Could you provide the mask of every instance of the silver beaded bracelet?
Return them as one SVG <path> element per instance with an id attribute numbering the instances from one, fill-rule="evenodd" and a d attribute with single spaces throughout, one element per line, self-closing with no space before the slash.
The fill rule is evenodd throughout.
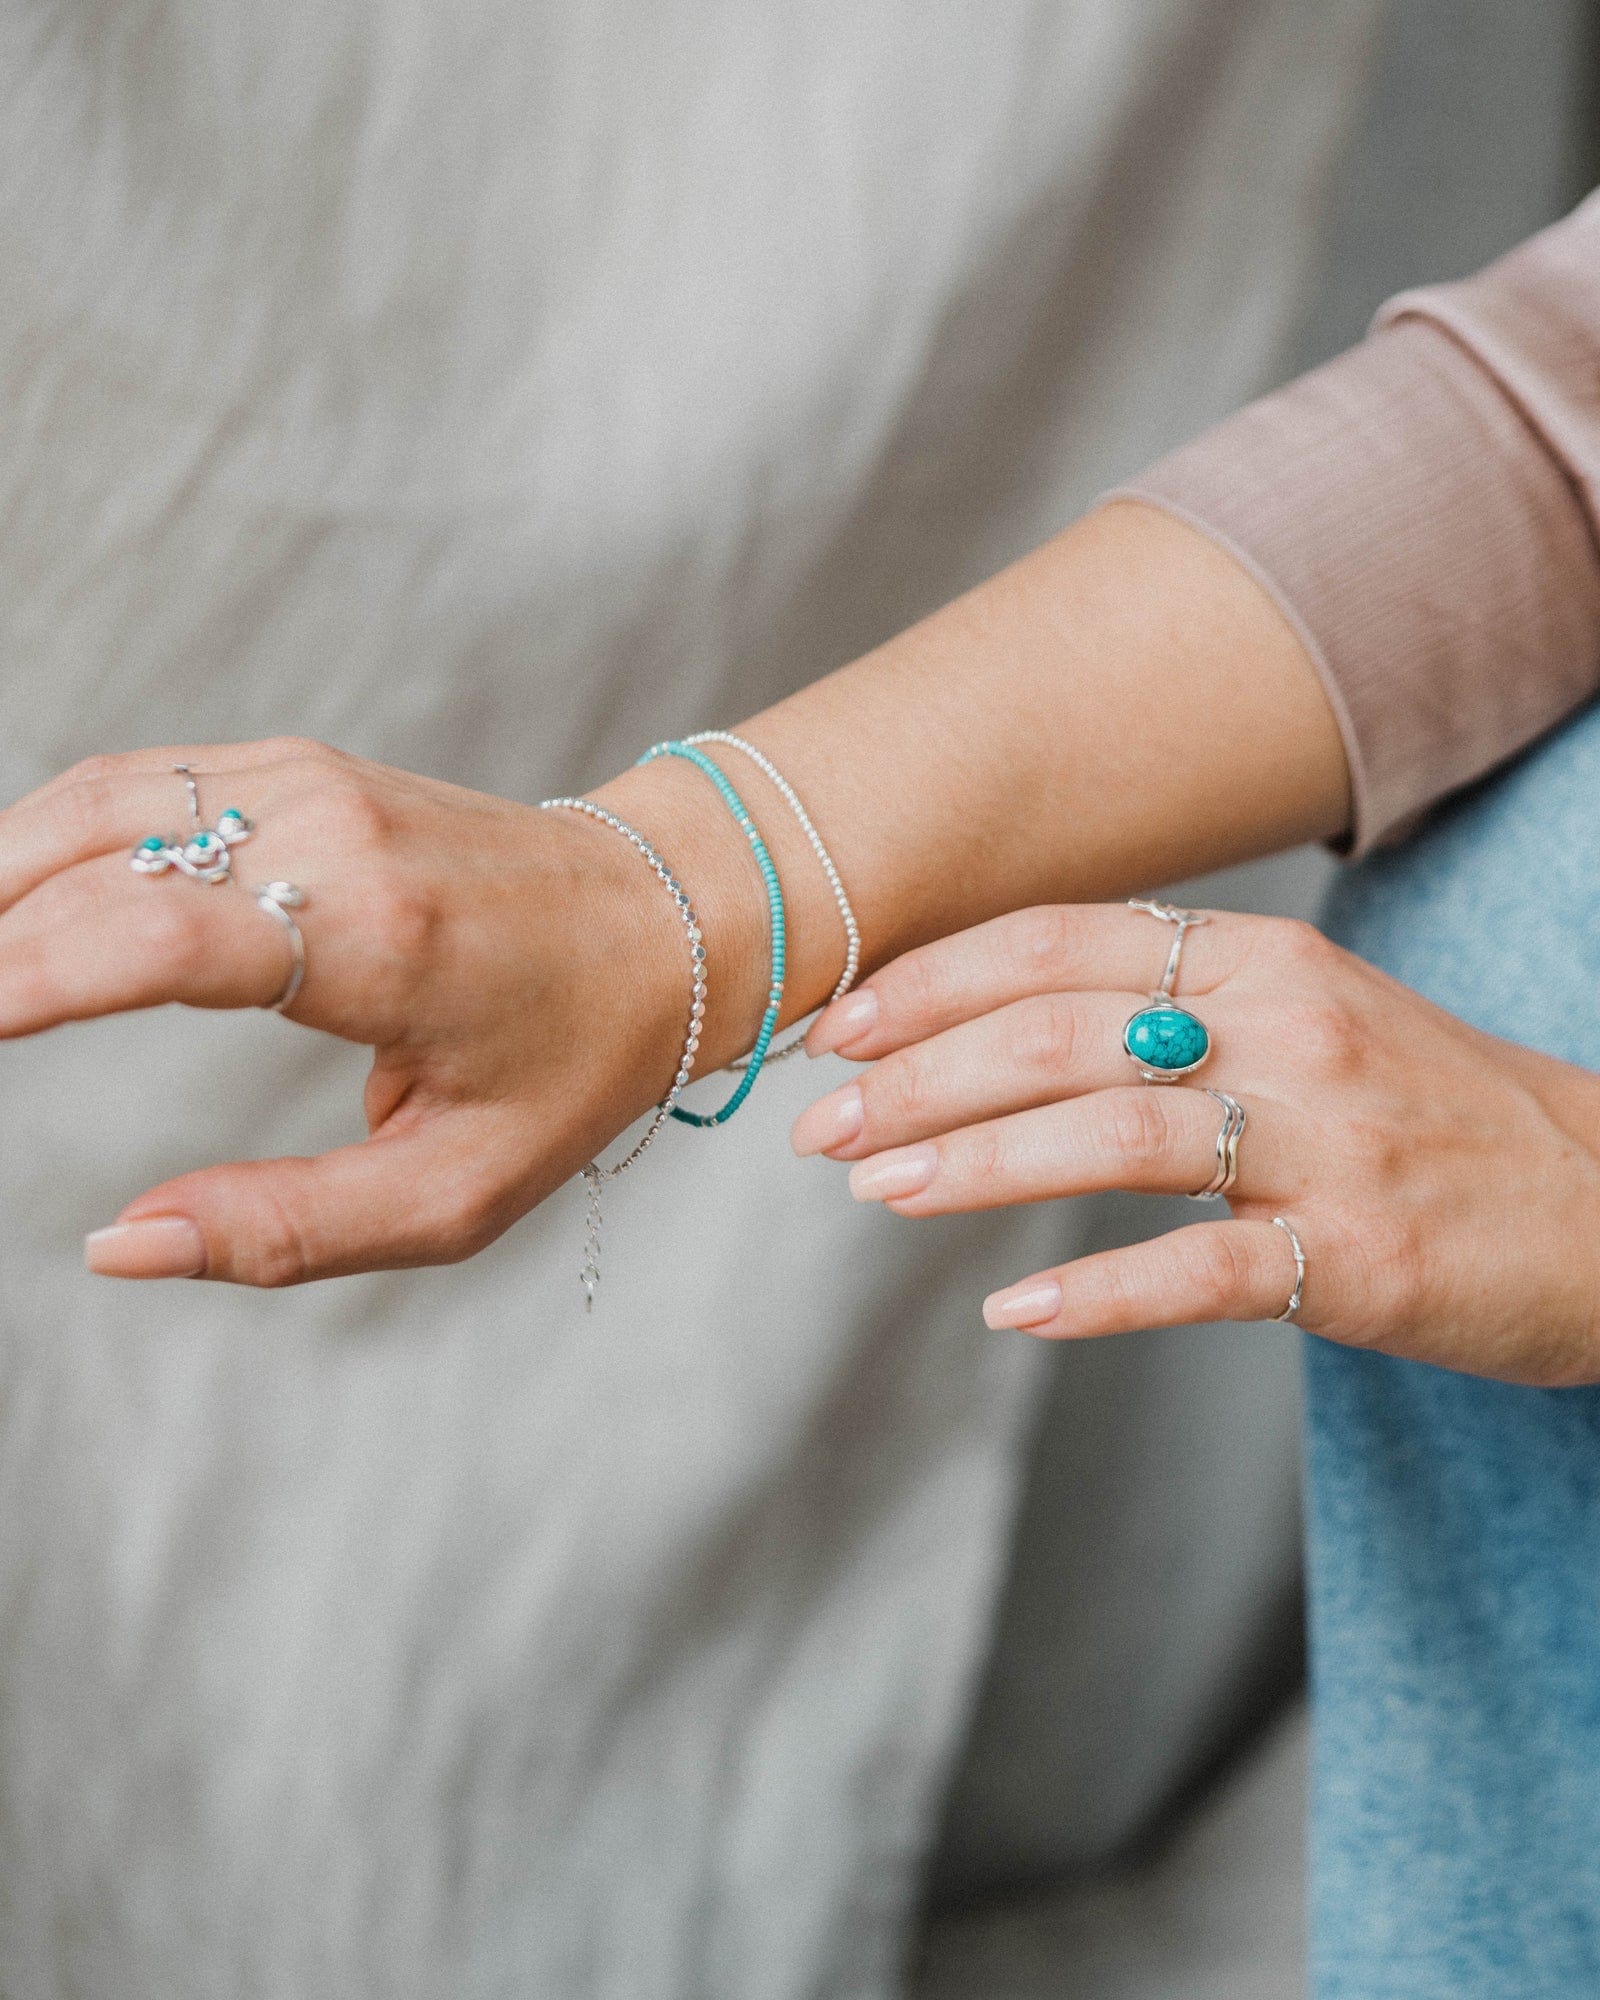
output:
<path id="1" fill-rule="evenodd" d="M 692 745 L 718 743 L 740 751 L 758 767 L 789 805 L 828 880 L 844 929 L 847 947 L 844 969 L 829 1002 L 842 996 L 854 983 L 860 967 L 861 939 L 857 921 L 833 859 L 793 787 L 763 752 L 745 739 L 729 731 L 702 731 L 681 740 Z M 796 1053 L 804 1043 L 804 1030 L 786 1042 L 768 1050 L 765 1060 L 769 1064 Z M 736 1069 L 745 1067 L 745 1058 L 728 1066 Z"/>
<path id="2" fill-rule="evenodd" d="M 559 797 L 540 801 L 540 810 L 561 809 L 582 813 L 621 834 L 642 857 L 672 896 L 689 940 L 692 975 L 692 995 L 682 1056 L 668 1091 L 656 1107 L 643 1134 L 623 1158 L 609 1167 L 592 1161 L 581 1170 L 587 1191 L 584 1260 L 580 1275 L 586 1311 L 591 1310 L 598 1287 L 602 1221 L 601 1191 L 604 1181 L 617 1179 L 641 1157 L 663 1126 L 690 1079 L 698 1050 L 706 1000 L 706 955 L 702 933 L 691 901 L 669 866 L 651 842 L 619 816 L 582 797 Z"/>

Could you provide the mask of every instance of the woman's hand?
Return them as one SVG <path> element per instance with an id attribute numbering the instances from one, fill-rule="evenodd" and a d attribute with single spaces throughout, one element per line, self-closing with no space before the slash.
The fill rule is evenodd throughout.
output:
<path id="1" fill-rule="evenodd" d="M 1147 916 L 1117 905 L 1028 909 L 905 954 L 819 1016 L 807 1041 L 812 1054 L 836 1051 L 872 1067 L 805 1110 L 793 1129 L 796 1150 L 852 1161 L 851 1192 L 913 1218 L 1118 1188 L 1167 1193 L 1200 1191 L 1213 1175 L 1222 1109 L 1200 1084 L 1233 1094 L 1248 1112 L 1228 1221 L 1210 1221 L 1034 1276 L 986 1301 L 987 1323 L 1059 1338 L 1092 1337 L 1163 1325 L 1279 1316 L 1295 1283 L 1294 1251 L 1275 1214 L 1292 1222 L 1307 1255 L 1301 1324 L 1330 1338 L 1481 1375 L 1549 1386 L 1600 1381 L 1600 1077 L 1477 1032 L 1299 922 L 1218 913 L 1188 934 L 1176 1000 L 1206 1023 L 1213 1049 L 1194 1086 L 1147 1086 L 1121 1044 L 1124 1022 L 1147 1001 L 1171 938 Z"/>
<path id="2" fill-rule="evenodd" d="M 323 1156 L 206 1168 L 145 1193 L 89 1242 L 91 1268 L 128 1277 L 199 1275 L 270 1286 L 360 1270 L 456 1260 L 485 1245 L 661 1096 L 679 1059 L 689 994 L 682 923 L 648 869 L 615 833 L 575 814 L 542 811 L 379 766 L 308 741 L 286 740 L 233 746 L 165 749 L 90 760 L 0 814 L 0 1037 L 24 1036 L 66 1021 L 175 1001 L 209 1009 L 272 1005 L 292 964 L 287 931 L 240 889 L 283 879 L 302 887 L 307 974 L 288 1011 L 294 1020 L 375 1049 L 365 1105 L 370 1138 Z M 668 775 L 639 773 L 619 810 L 634 810 L 689 878 L 712 945 L 712 1000 L 701 1070 L 731 1056 L 761 1010 L 762 968 L 730 976 L 730 911 L 751 930 L 760 907 L 736 830 L 718 845 L 715 815 Z M 234 806 L 256 825 L 232 854 L 236 883 L 135 874 L 128 859 L 138 840 L 184 826 L 187 800 L 174 762 L 194 766 L 206 825 Z"/>

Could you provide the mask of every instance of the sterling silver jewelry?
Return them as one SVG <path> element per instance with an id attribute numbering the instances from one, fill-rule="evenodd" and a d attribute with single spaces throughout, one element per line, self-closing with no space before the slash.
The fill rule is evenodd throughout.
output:
<path id="1" fill-rule="evenodd" d="M 171 769 L 184 780 L 191 826 L 188 840 L 150 835 L 135 848 L 129 863 L 136 873 L 158 875 L 174 870 L 198 881 L 214 884 L 239 879 L 233 874 L 232 849 L 252 837 L 255 824 L 232 806 L 220 814 L 215 828 L 206 828 L 201 814 L 197 778 L 189 763 L 176 763 Z M 275 881 L 259 889 L 246 889 L 258 906 L 284 927 L 290 945 L 291 963 L 286 983 L 276 998 L 260 1004 L 268 1010 L 284 1011 L 300 991 L 306 964 L 304 938 L 290 910 L 304 906 L 305 893 L 287 881 Z"/>
<path id="2" fill-rule="evenodd" d="M 1169 1000 L 1175 992 L 1184 944 L 1188 930 L 1211 921 L 1206 913 L 1181 909 L 1159 901 L 1147 899 L 1129 899 L 1128 908 L 1154 916 L 1175 926 L 1175 933 L 1164 972 L 1158 988 L 1152 991 L 1152 1001 Z"/>
<path id="3" fill-rule="evenodd" d="M 1272 1217 L 1273 1224 L 1283 1230 L 1288 1238 L 1294 1255 L 1296 1272 L 1293 1290 L 1287 1305 L 1282 1312 L 1272 1317 L 1278 1322 L 1293 1320 L 1301 1307 L 1303 1286 L 1306 1269 L 1306 1260 L 1301 1243 L 1294 1229 L 1287 1219 L 1281 1215 Z"/>
<path id="4" fill-rule="evenodd" d="M 600 1275 L 603 1182 L 619 1177 L 640 1158 L 660 1131 L 690 1079 L 700 1041 L 706 998 L 706 955 L 702 933 L 692 902 L 667 863 L 649 840 L 621 818 L 593 802 L 579 797 L 559 797 L 540 801 L 540 810 L 564 809 L 586 815 L 620 834 L 643 858 L 672 897 L 690 944 L 691 998 L 683 1051 L 671 1085 L 653 1112 L 643 1134 L 621 1160 L 607 1167 L 592 1159 L 581 1171 L 587 1193 L 584 1256 L 580 1276 L 586 1311 L 592 1311 Z"/>
<path id="5" fill-rule="evenodd" d="M 304 940 L 298 924 L 289 911 L 302 907 L 305 901 L 304 892 L 288 881 L 274 881 L 257 890 L 248 891 L 261 909 L 280 923 L 284 929 L 291 949 L 291 968 L 284 987 L 274 1000 L 261 1003 L 265 1009 L 284 1012 L 298 994 L 305 974 L 306 962 Z"/>
<path id="6" fill-rule="evenodd" d="M 740 751 L 762 771 L 792 810 L 827 879 L 843 924 L 847 948 L 843 972 L 829 999 L 836 1000 L 852 987 L 859 971 L 861 948 L 859 927 L 835 863 L 793 787 L 764 753 L 745 739 L 731 732 L 714 730 L 698 732 L 681 740 L 691 745 L 720 744 Z M 768 1049 L 765 1060 L 769 1064 L 796 1053 L 804 1043 L 804 1029 L 787 1042 Z M 741 1058 L 728 1067 L 742 1070 L 747 1059 Z"/>
<path id="7" fill-rule="evenodd" d="M 1228 1093 L 1208 1088 L 1207 1092 L 1223 1107 L 1224 1118 L 1216 1140 L 1217 1165 L 1211 1180 L 1205 1188 L 1188 1195 L 1191 1200 L 1208 1200 L 1223 1197 L 1236 1182 L 1238 1167 L 1238 1146 L 1247 1125 L 1247 1115 L 1242 1105 Z"/>
<path id="8" fill-rule="evenodd" d="M 1202 1020 L 1173 1000 L 1187 930 L 1210 921 L 1207 915 L 1151 900 L 1130 899 L 1129 907 L 1176 926 L 1161 984 L 1151 991 L 1149 1004 L 1135 1012 L 1123 1026 L 1123 1047 L 1147 1083 L 1172 1083 L 1195 1071 L 1209 1058 L 1212 1040 Z"/>
<path id="9" fill-rule="evenodd" d="M 228 881 L 232 872 L 232 848 L 251 837 L 253 825 L 238 809 L 230 807 L 220 815 L 215 828 L 205 828 L 200 812 L 196 779 L 189 764 L 179 763 L 171 767 L 185 782 L 192 828 L 188 837 L 152 835 L 137 844 L 130 858 L 130 867 L 140 874 L 161 875 L 172 869 L 200 882 L 213 884 Z"/>

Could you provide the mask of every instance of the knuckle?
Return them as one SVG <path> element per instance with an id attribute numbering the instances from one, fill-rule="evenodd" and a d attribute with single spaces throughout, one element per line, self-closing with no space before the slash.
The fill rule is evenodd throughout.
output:
<path id="1" fill-rule="evenodd" d="M 997 1130 L 978 1126 L 962 1135 L 958 1147 L 940 1149 L 940 1174 L 954 1167 L 957 1175 L 978 1190 L 992 1188 L 1003 1180 L 1007 1164 L 1005 1151 Z"/>
<path id="2" fill-rule="evenodd" d="M 253 1207 L 248 1232 L 230 1248 L 228 1273 L 234 1280 L 262 1289 L 281 1289 L 307 1281 L 313 1271 L 307 1240 L 289 1204 L 276 1189 L 268 1186 Z"/>
<path id="3" fill-rule="evenodd" d="M 341 754 L 320 740 L 305 736 L 291 734 L 278 736 L 264 740 L 257 746 L 271 762 L 306 762 L 318 764 L 330 763 L 340 760 Z"/>
<path id="4" fill-rule="evenodd" d="M 167 894 L 149 899 L 147 910 L 141 917 L 142 943 L 153 959 L 181 987 L 187 987 L 200 966 L 214 956 L 215 941 L 207 921 L 208 905 L 198 896 L 191 893 Z"/>
<path id="5" fill-rule="evenodd" d="M 364 900 L 374 970 L 386 986 L 393 984 L 403 991 L 410 991 L 422 969 L 431 962 L 443 916 L 434 895 L 399 868 L 379 871 Z"/>
<path id="6" fill-rule="evenodd" d="M 1298 1003 L 1288 1013 L 1284 1022 L 1287 1050 L 1297 1063 L 1323 1078 L 1335 1081 L 1346 1081 L 1360 1068 L 1364 1052 L 1364 1038 L 1354 1014 L 1336 997 L 1323 995 Z"/>
<path id="7" fill-rule="evenodd" d="M 14 959 L 0 985 L 0 1008 L 6 1021 L 41 1021 L 55 1018 L 60 1014 L 65 996 L 58 976 L 44 952 L 32 952 Z"/>
<path id="8" fill-rule="evenodd" d="M 1070 962 L 1075 940 L 1070 909 L 1067 905 L 1052 904 L 1037 906 L 1021 912 L 1009 920 L 1013 927 L 1012 947 L 1019 965 L 1026 972 L 1053 971 Z"/>
<path id="9" fill-rule="evenodd" d="M 931 1080 L 926 1059 L 915 1051 L 904 1051 L 884 1059 L 862 1078 L 863 1100 L 867 1120 L 896 1129 L 917 1127 L 929 1109 Z"/>
<path id="10" fill-rule="evenodd" d="M 1403 1180 L 1415 1157 L 1415 1137 L 1403 1117 L 1384 1117 L 1356 1111 L 1347 1113 L 1342 1122 L 1342 1136 L 1349 1163 L 1367 1188 L 1377 1190 L 1391 1188 Z"/>
<path id="11" fill-rule="evenodd" d="M 1170 1105 L 1158 1089 L 1130 1090 L 1103 1092 L 1091 1101 L 1091 1116 L 1096 1122 L 1095 1138 L 1116 1158 L 1146 1165 L 1162 1160 L 1170 1150 L 1172 1139 L 1172 1115 Z"/>
<path id="12" fill-rule="evenodd" d="M 317 810 L 330 836 L 344 850 L 372 850 L 385 846 L 391 827 L 390 814 L 385 803 L 360 774 L 337 770 L 321 778 L 318 785 Z"/>
<path id="13" fill-rule="evenodd" d="M 1197 1304 L 1208 1314 L 1220 1315 L 1240 1308 L 1251 1295 L 1254 1272 L 1250 1252 L 1230 1223 L 1195 1233 L 1182 1247 L 1185 1281 Z"/>
<path id="14" fill-rule="evenodd" d="M 119 754 L 102 752 L 89 755 L 75 762 L 63 775 L 63 782 L 72 786 L 103 787 L 122 772 L 125 760 Z"/>
<path id="15" fill-rule="evenodd" d="M 1341 1231 L 1344 1260 L 1350 1268 L 1350 1295 L 1362 1301 L 1362 1323 L 1393 1326 L 1414 1324 L 1428 1287 L 1428 1236 L 1412 1213 L 1396 1208 L 1375 1207 L 1373 1212 L 1363 1216 L 1360 1226 Z"/>
<path id="16" fill-rule="evenodd" d="M 876 974 L 873 982 L 885 1007 L 885 1013 L 902 1032 L 916 1032 L 942 1016 L 944 984 L 932 949 L 910 951 L 885 973 Z"/>
<path id="17" fill-rule="evenodd" d="M 108 753 L 84 758 L 63 776 L 59 805 L 76 833 L 92 835 L 113 820 L 115 791 L 121 772 L 120 760 Z"/>
<path id="18" fill-rule="evenodd" d="M 1287 917 L 1257 918 L 1258 935 L 1274 959 L 1285 967 L 1303 970 L 1314 970 L 1327 964 L 1337 954 L 1337 947 L 1313 924 L 1303 919 Z"/>
<path id="19" fill-rule="evenodd" d="M 1056 1082 L 1070 1074 L 1078 1038 L 1079 1017 L 1070 995 L 1050 994 L 1019 1003 L 1013 1008 L 1008 1038 L 1010 1058 L 1019 1066 Z"/>
<path id="20" fill-rule="evenodd" d="M 441 1191 L 434 1218 L 434 1255 L 437 1262 L 452 1263 L 464 1261 L 480 1252 L 499 1236 L 506 1225 L 499 1188 L 485 1177 L 471 1172 L 454 1176 Z"/>
<path id="21" fill-rule="evenodd" d="M 1094 1259 L 1093 1268 L 1084 1272 L 1083 1303 L 1098 1318 L 1103 1318 L 1115 1324 L 1125 1323 L 1130 1317 L 1137 1317 L 1135 1289 L 1132 1276 L 1125 1259 L 1114 1255 Z"/>

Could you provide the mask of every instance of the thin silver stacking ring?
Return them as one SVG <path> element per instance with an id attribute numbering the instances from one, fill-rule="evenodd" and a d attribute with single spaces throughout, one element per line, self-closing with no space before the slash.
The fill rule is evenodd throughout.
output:
<path id="1" fill-rule="evenodd" d="M 1279 1322 L 1293 1320 L 1301 1308 L 1303 1287 L 1306 1268 L 1306 1258 L 1296 1231 L 1287 1219 L 1281 1215 L 1272 1217 L 1273 1224 L 1283 1230 L 1288 1238 L 1295 1260 L 1296 1272 L 1293 1290 L 1289 1300 L 1283 1311 L 1272 1317 Z"/>
<path id="2" fill-rule="evenodd" d="M 284 1012 L 297 996 L 305 976 L 306 958 L 303 934 L 291 911 L 304 905 L 305 895 L 297 886 L 285 881 L 275 881 L 258 890 L 249 891 L 260 908 L 282 925 L 292 951 L 290 972 L 283 988 L 275 999 L 261 1004 L 268 1010 Z"/>
<path id="3" fill-rule="evenodd" d="M 1153 916 L 1174 926 L 1175 932 L 1162 978 L 1158 987 L 1151 991 L 1152 1002 L 1170 1001 L 1175 993 L 1186 936 L 1190 929 L 1211 921 L 1206 913 L 1183 909 L 1153 899 L 1129 899 L 1128 907 Z"/>
<path id="4" fill-rule="evenodd" d="M 1239 1101 L 1225 1092 L 1208 1087 L 1207 1091 L 1223 1108 L 1223 1121 L 1218 1133 L 1216 1144 L 1217 1164 L 1212 1178 L 1205 1188 L 1187 1195 L 1191 1200 L 1208 1200 L 1220 1198 L 1228 1193 L 1237 1179 L 1239 1143 L 1247 1126 L 1247 1114 Z"/>

